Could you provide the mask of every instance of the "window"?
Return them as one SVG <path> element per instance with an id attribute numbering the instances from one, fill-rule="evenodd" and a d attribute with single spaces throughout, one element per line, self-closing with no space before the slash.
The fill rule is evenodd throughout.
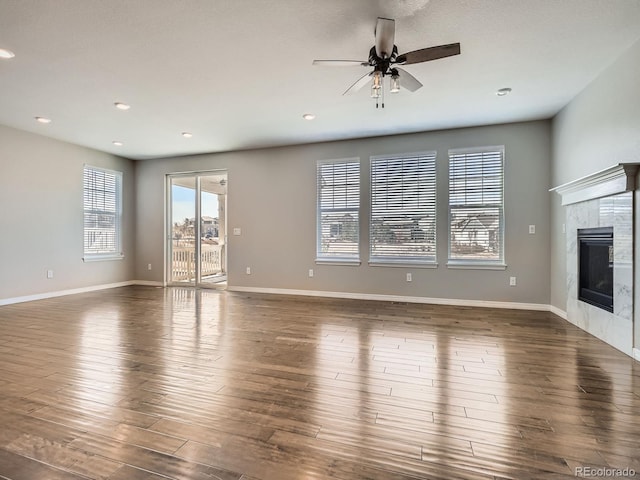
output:
<path id="1" fill-rule="evenodd" d="M 317 217 L 317 261 L 342 262 L 355 263 L 359 262 L 359 219 L 360 197 L 360 159 L 348 159 L 333 161 L 319 162 L 317 166 L 317 192 L 318 196 Z"/>
<path id="2" fill-rule="evenodd" d="M 398 156 L 371 157 L 371 210 L 370 233 L 370 262 L 382 264 L 395 263 L 436 263 L 436 151 Z"/>
<path id="3" fill-rule="evenodd" d="M 504 266 L 504 214 L 503 194 L 504 146 L 469 149 L 457 149 L 449 151 L 449 266 L 461 265 L 468 266 L 473 265 L 499 268 Z"/>
<path id="4" fill-rule="evenodd" d="M 84 193 L 84 261 L 93 260 L 123 258 L 121 236 L 122 186 L 122 173 L 90 166 L 85 166 L 83 187 Z"/>

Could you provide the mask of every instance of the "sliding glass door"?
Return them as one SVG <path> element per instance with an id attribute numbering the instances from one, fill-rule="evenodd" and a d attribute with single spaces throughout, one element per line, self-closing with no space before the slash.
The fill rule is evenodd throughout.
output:
<path id="1" fill-rule="evenodd" d="M 202 172 L 196 173 L 169 175 L 167 183 L 168 215 L 167 276 L 169 284 L 217 287 L 226 286 L 226 214 L 227 180 L 226 172 Z"/>

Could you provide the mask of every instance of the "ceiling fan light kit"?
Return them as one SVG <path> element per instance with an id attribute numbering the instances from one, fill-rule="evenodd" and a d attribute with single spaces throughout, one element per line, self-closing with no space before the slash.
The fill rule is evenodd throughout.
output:
<path id="1" fill-rule="evenodd" d="M 454 43 L 425 48 L 409 52 L 399 55 L 397 47 L 394 43 L 395 39 L 395 20 L 379 17 L 376 24 L 375 33 L 375 45 L 370 49 L 368 61 L 340 60 L 314 60 L 312 65 L 325 66 L 356 66 L 373 67 L 373 71 L 362 76 L 343 93 L 343 95 L 355 93 L 371 82 L 371 97 L 376 100 L 376 109 L 379 105 L 379 99 L 383 99 L 381 104 L 384 109 L 384 77 L 389 75 L 389 93 L 399 93 L 401 86 L 412 93 L 423 86 L 413 75 L 395 65 L 407 65 L 440 59 L 460 54 L 460 43 Z"/>
<path id="2" fill-rule="evenodd" d="M 380 98 L 382 90 L 382 72 L 378 71 L 373 71 L 373 78 L 371 92 L 371 97 L 376 99 Z"/>
<path id="3" fill-rule="evenodd" d="M 394 68 L 395 72 L 394 74 L 392 69 L 392 72 L 390 86 L 390 93 L 398 93 L 400 90 L 400 81 L 398 72 Z"/>

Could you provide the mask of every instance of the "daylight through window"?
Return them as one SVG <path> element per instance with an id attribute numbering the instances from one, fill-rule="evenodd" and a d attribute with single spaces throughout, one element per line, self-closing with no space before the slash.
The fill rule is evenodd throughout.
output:
<path id="1" fill-rule="evenodd" d="M 504 264 L 504 216 L 503 193 L 504 147 L 489 147 L 478 149 L 458 149 L 449 151 L 449 264 L 462 263 L 471 263 Z"/>
<path id="2" fill-rule="evenodd" d="M 359 158 L 335 161 L 319 162 L 317 166 L 317 186 L 318 200 L 317 223 L 317 259 L 333 261 L 359 261 L 359 219 L 360 197 L 360 165 Z"/>
<path id="3" fill-rule="evenodd" d="M 371 157 L 371 210 L 370 233 L 370 262 L 375 263 L 435 263 L 436 240 L 436 151 L 398 156 Z"/>
<path id="4" fill-rule="evenodd" d="M 85 166 L 83 187 L 84 195 L 84 260 L 99 259 L 122 258 L 121 236 L 122 173 L 90 166 Z"/>

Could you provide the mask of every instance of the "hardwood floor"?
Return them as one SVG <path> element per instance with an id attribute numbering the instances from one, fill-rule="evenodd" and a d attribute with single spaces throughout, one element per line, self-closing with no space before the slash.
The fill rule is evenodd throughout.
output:
<path id="1" fill-rule="evenodd" d="M 100 479 L 120 480 L 159 479 L 286 480 L 293 479 L 483 479 L 576 478 L 576 468 L 630 469 L 640 473 L 640 364 L 550 313 L 249 294 L 175 288 L 129 287 L 0 307 L 0 478 L 15 480 Z M 613 478 L 611 470 L 590 478 Z"/>

